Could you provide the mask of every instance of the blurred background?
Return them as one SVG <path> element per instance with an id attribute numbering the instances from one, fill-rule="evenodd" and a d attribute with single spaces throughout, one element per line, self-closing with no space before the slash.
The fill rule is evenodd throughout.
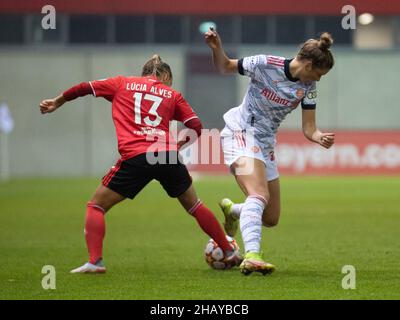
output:
<path id="1" fill-rule="evenodd" d="M 293 173 L 343 173 L 400 174 L 400 108 L 398 100 L 400 81 L 398 74 L 400 62 L 400 2 L 364 0 L 319 2 L 310 0 L 214 1 L 203 0 L 103 1 L 88 0 L 80 1 L 23 1 L 1 0 L 0 5 L 0 75 L 1 134 L 0 172 L 3 180 L 19 177 L 58 176 L 100 176 L 118 159 L 116 139 L 111 118 L 111 105 L 105 100 L 86 97 L 66 105 L 54 114 L 41 116 L 37 105 L 43 98 L 51 98 L 79 82 L 119 75 L 139 75 L 143 64 L 155 53 L 159 53 L 163 59 L 171 65 L 174 76 L 174 88 L 182 93 L 200 116 L 206 128 L 223 128 L 222 114 L 240 103 L 247 88 L 248 78 L 237 76 L 221 76 L 212 66 L 210 53 L 200 31 L 204 22 L 215 22 L 229 57 L 238 58 L 261 53 L 293 57 L 303 41 L 317 36 L 324 31 L 330 32 L 335 40 L 333 48 L 336 64 L 332 71 L 318 83 L 317 121 L 320 129 L 337 131 L 337 147 L 324 154 L 325 158 L 301 136 L 301 111 L 296 109 L 283 123 L 277 152 L 282 172 Z M 44 30 L 41 21 L 48 12 L 42 13 L 42 7 L 49 4 L 55 7 L 56 13 L 56 28 Z M 342 12 L 343 6 L 349 4 L 356 8 L 355 29 L 343 29 L 342 21 L 349 12 Z M 227 172 L 220 165 L 216 171 Z M 209 170 L 203 166 L 198 170 Z M 299 158 L 304 164 L 298 165 Z"/>

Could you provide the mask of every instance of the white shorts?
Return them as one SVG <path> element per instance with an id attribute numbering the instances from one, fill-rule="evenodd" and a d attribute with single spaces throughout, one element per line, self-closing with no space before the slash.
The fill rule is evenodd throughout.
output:
<path id="1" fill-rule="evenodd" d="M 255 139 L 252 133 L 247 132 L 240 130 L 235 132 L 226 126 L 220 133 L 222 149 L 224 154 L 224 163 L 229 167 L 241 157 L 248 157 L 260 160 L 266 165 L 266 178 L 268 182 L 279 178 L 279 174 L 275 158 L 273 145 L 266 145 L 261 143 Z"/>

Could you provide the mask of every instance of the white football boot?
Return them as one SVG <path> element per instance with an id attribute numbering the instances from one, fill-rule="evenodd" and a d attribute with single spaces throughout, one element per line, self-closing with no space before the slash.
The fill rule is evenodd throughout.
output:
<path id="1" fill-rule="evenodd" d="M 80 267 L 77 268 L 70 271 L 70 273 L 96 273 L 101 274 L 106 272 L 106 269 L 104 265 L 103 264 L 102 260 L 100 260 L 95 264 L 89 263 L 86 263 Z"/>

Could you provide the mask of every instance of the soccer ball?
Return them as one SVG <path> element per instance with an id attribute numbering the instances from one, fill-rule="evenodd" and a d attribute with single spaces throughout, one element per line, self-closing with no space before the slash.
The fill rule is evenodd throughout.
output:
<path id="1" fill-rule="evenodd" d="M 207 263 L 211 268 L 216 269 L 222 270 L 226 269 L 230 269 L 232 266 L 226 262 L 224 253 L 223 251 L 213 239 L 210 239 L 207 244 L 205 249 L 204 252 L 205 259 Z M 235 252 L 239 252 L 240 249 L 236 241 L 232 238 L 228 236 L 226 236 L 227 239 L 231 245 L 233 245 Z"/>

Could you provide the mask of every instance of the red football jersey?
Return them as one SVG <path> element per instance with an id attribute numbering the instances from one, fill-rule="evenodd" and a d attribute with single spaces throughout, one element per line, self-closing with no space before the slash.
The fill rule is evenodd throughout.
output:
<path id="1" fill-rule="evenodd" d="M 117 77 L 93 81 L 89 82 L 96 97 L 103 97 L 112 102 L 112 116 L 116 130 L 118 142 L 118 149 L 123 161 L 143 153 L 159 151 L 176 151 L 177 147 L 175 139 L 170 136 L 169 124 L 171 120 L 176 120 L 184 123 L 198 117 L 180 93 L 165 85 L 154 77 L 131 77 L 117 76 Z"/>

